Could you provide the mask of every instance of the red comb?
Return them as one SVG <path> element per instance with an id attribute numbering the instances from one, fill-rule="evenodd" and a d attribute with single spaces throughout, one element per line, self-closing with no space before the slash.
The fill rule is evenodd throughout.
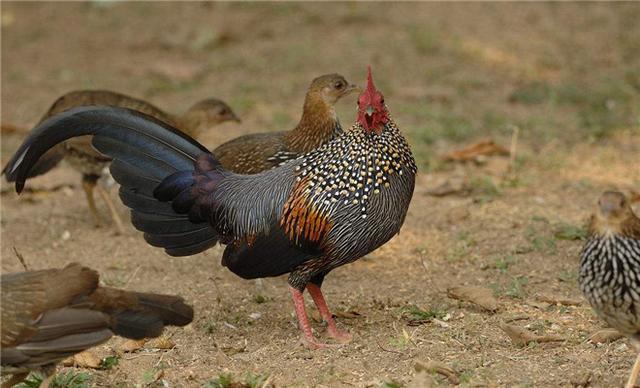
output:
<path id="1" fill-rule="evenodd" d="M 376 89 L 373 82 L 372 74 L 371 70 L 371 66 L 369 64 L 368 69 L 367 86 L 367 90 L 370 94 L 371 93 L 377 90 Z"/>

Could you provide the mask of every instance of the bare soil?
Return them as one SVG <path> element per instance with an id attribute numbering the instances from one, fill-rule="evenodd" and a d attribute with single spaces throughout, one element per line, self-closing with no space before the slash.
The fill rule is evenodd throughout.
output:
<path id="1" fill-rule="evenodd" d="M 622 386 L 636 354 L 626 338 L 596 346 L 587 337 L 604 326 L 582 298 L 576 282 L 580 239 L 585 222 L 602 190 L 640 188 L 640 32 L 639 4 L 386 4 L 112 3 L 96 1 L 87 3 L 2 3 L 2 122 L 30 128 L 59 95 L 74 89 L 106 88 L 142 97 L 177 113 L 198 99 L 214 96 L 227 100 L 243 119 L 242 124 L 224 124 L 201 139 L 209 147 L 244 133 L 292 128 L 297 121 L 308 81 L 322 73 L 339 72 L 352 82 L 364 82 L 366 64 L 370 64 L 396 122 L 406 132 L 421 166 L 416 190 L 403 231 L 388 244 L 355 263 L 333 271 L 323 288 L 341 326 L 355 334 L 351 344 L 312 352 L 299 346 L 295 318 L 284 278 L 265 279 L 261 286 L 238 278 L 220 265 L 221 247 L 192 257 L 175 259 L 148 245 L 129 224 L 125 235 L 115 236 L 104 205 L 99 202 L 106 226 L 94 228 L 76 172 L 66 165 L 28 184 L 43 191 L 18 197 L 4 181 L 1 207 L 2 273 L 22 270 L 13 248 L 21 253 L 31 269 L 61 267 L 73 260 L 100 270 L 104 284 L 138 290 L 181 294 L 196 307 L 196 318 L 189 327 L 167 331 L 176 346 L 169 350 L 142 349 L 132 353 L 120 353 L 121 339 L 114 339 L 94 351 L 101 357 L 117 354 L 120 362 L 110 370 L 70 368 L 91 375 L 93 386 L 201 386 L 225 373 L 238 383 L 247 381 L 249 375 L 267 377 L 276 386 L 420 386 L 445 386 L 452 383 L 443 375 L 416 371 L 415 363 L 440 362 L 451 368 L 463 386 Z M 506 157 L 491 157 L 479 163 L 447 164 L 438 156 L 488 136 L 509 148 L 514 127 L 520 129 L 515 164 Z M 495 313 L 447 297 L 448 288 L 467 285 L 489 287 L 499 301 Z M 560 340 L 516 346 L 501 328 L 504 323 L 528 328 L 537 335 L 558 336 Z M 452 179 L 462 182 L 471 191 L 434 198 L 429 191 Z M 22 139 L 22 134 L 2 133 L 2 163 L 6 162 Z M 354 119 L 354 97 L 339 102 L 339 116 L 346 127 Z M 325 333 L 315 314 L 316 336 Z M 71 185 L 58 191 L 45 190 L 60 184 Z M 553 303 L 564 299 L 578 303 Z"/>

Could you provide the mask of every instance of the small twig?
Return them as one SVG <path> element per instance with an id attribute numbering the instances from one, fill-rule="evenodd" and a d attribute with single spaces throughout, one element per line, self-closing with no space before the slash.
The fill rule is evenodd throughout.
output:
<path id="1" fill-rule="evenodd" d="M 402 355 L 404 355 L 404 353 L 397 351 L 389 349 L 384 348 L 379 341 L 376 340 L 376 342 L 379 348 L 384 351 L 387 352 Z"/>
<path id="2" fill-rule="evenodd" d="M 123 359 L 127 360 L 131 360 L 139 358 L 145 356 L 156 356 L 156 353 L 138 353 L 135 355 L 130 357 L 126 357 Z"/>
<path id="3" fill-rule="evenodd" d="M 513 174 L 515 174 L 516 166 L 515 167 L 516 160 L 518 141 L 519 131 L 519 127 L 514 125 L 513 130 L 510 147 L 510 169 Z"/>
<path id="4" fill-rule="evenodd" d="M 221 294 L 221 292 L 219 288 L 217 283 L 213 277 L 209 277 L 208 280 L 212 281 L 217 293 L 216 300 L 216 301 L 219 307 L 220 306 L 222 301 L 220 296 Z"/>
<path id="5" fill-rule="evenodd" d="M 272 379 L 272 375 L 269 375 L 262 385 L 261 388 L 268 388 L 268 386 L 269 386 Z"/>
<path id="6" fill-rule="evenodd" d="M 138 266 L 134 271 L 128 278 L 125 282 L 124 285 L 125 288 L 134 277 L 137 273 L 141 267 L 142 266 Z"/>
<path id="7" fill-rule="evenodd" d="M 25 271 L 29 271 L 29 269 L 23 256 L 17 249 L 14 245 L 13 248 L 12 246 L 13 250 L 16 256 L 22 265 Z"/>
<path id="8" fill-rule="evenodd" d="M 154 368 L 157 368 L 163 360 L 164 356 L 169 353 L 175 349 L 175 346 L 162 353 L 161 354 L 157 362 L 155 363 Z"/>

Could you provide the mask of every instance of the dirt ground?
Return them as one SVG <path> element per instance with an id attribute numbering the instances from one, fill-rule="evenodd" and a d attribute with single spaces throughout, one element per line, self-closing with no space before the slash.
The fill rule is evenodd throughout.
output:
<path id="1" fill-rule="evenodd" d="M 2 122 L 31 128 L 57 96 L 74 89 L 106 88 L 142 97 L 176 113 L 195 101 L 212 95 L 226 100 L 244 120 L 241 124 L 224 124 L 201 139 L 209 148 L 244 133 L 292 128 L 298 119 L 306 86 L 317 75 L 338 71 L 351 82 L 364 83 L 366 66 L 370 63 L 394 119 L 408 136 L 420 168 L 415 194 L 402 233 L 388 244 L 355 263 L 333 271 L 323 287 L 340 325 L 355 334 L 351 344 L 313 352 L 298 346 L 298 332 L 285 278 L 264 279 L 261 288 L 230 273 L 220 265 L 221 248 L 179 260 L 149 246 L 129 224 L 125 235 L 115 236 L 113 226 L 93 227 L 77 174 L 66 165 L 28 184 L 41 191 L 18 197 L 4 181 L 1 207 L 2 273 L 21 270 L 14 247 L 33 269 L 60 267 L 74 260 L 99 270 L 104 284 L 138 290 L 180 294 L 196 307 L 196 319 L 187 328 L 167 330 L 176 347 L 164 351 L 149 347 L 123 354 L 120 339 L 114 339 L 94 351 L 98 357 L 116 356 L 118 364 L 110 369 L 60 368 L 90 378 L 90 386 L 231 387 L 225 378 L 251 386 L 306 387 L 448 386 L 452 382 L 442 375 L 416 371 L 416 364 L 436 361 L 450 367 L 462 386 L 536 387 L 581 386 L 621 387 L 636 355 L 627 339 L 597 345 L 587 339 L 604 325 L 584 302 L 577 285 L 578 257 L 586 219 L 603 189 L 640 187 L 640 4 L 385 4 L 115 3 L 96 1 L 87 3 L 2 3 Z M 468 164 L 445 163 L 440 155 L 488 137 L 509 148 L 515 128 L 519 130 L 516 158 L 492 157 Z M 447 289 L 465 285 L 489 287 L 500 304 L 496 313 L 447 297 Z M 516 346 L 500 327 L 505 323 L 527 328 L 537 334 L 557 337 L 559 341 Z M 2 133 L 2 163 L 6 162 L 20 142 L 22 133 Z M 338 103 L 340 120 L 346 127 L 353 121 L 355 96 Z M 465 190 L 440 197 L 429 194 L 444 183 Z M 315 314 L 317 335 L 325 333 Z M 46 191 L 60 184 L 71 185 L 60 190 Z M 106 220 L 107 208 L 98 202 Z"/>

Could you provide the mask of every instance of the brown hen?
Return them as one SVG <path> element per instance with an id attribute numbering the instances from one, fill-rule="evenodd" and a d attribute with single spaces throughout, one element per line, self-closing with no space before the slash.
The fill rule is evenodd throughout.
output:
<path id="1" fill-rule="evenodd" d="M 99 276 L 97 272 L 77 264 L 71 264 L 64 268 L 6 274 L 0 277 L 2 295 L 1 316 L 2 320 L 0 356 L 3 374 L 14 374 L 2 387 L 20 383 L 30 371 L 39 370 L 48 376 L 41 387 L 46 387 L 57 363 L 68 357 L 105 342 L 115 334 L 132 339 L 158 337 L 166 325 L 184 326 L 193 320 L 193 309 L 184 303 L 181 297 L 148 293 L 140 293 L 99 286 Z"/>
<path id="2" fill-rule="evenodd" d="M 344 77 L 338 74 L 329 74 L 318 77 L 312 81 L 305 98 L 302 116 L 297 126 L 291 131 L 274 132 L 250 134 L 236 138 L 217 147 L 213 152 L 224 167 L 234 172 L 242 174 L 253 174 L 270 169 L 319 147 L 343 132 L 335 111 L 335 104 L 340 98 L 360 89 L 355 85 L 349 84 Z"/>

